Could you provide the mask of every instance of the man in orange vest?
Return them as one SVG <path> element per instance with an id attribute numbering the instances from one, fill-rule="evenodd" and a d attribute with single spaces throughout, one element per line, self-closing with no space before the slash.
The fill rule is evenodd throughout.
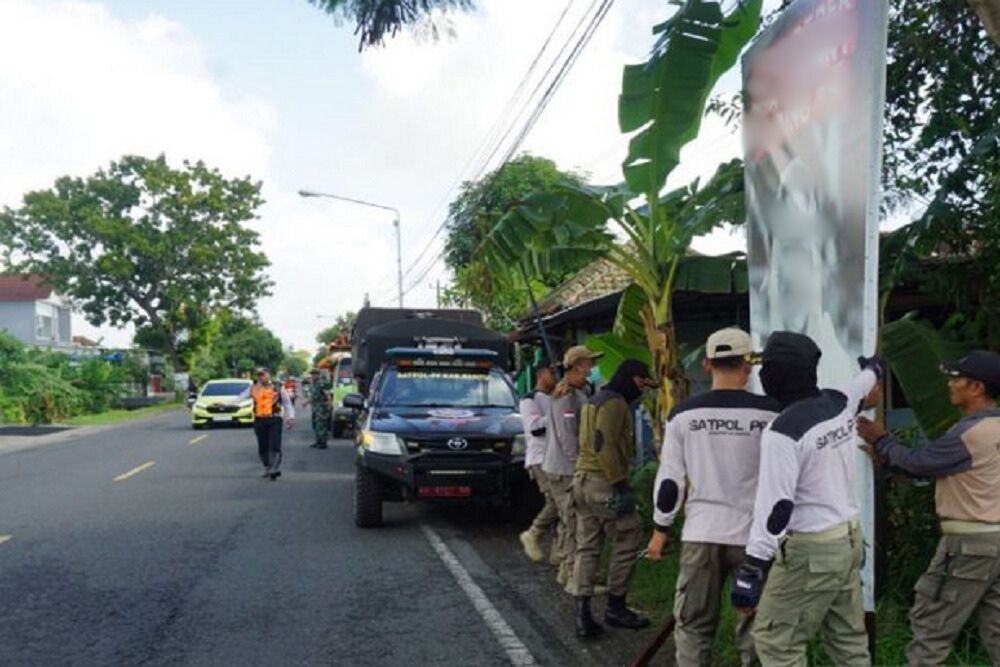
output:
<path id="1" fill-rule="evenodd" d="M 285 424 L 290 429 L 294 424 L 295 416 L 294 407 L 287 392 L 280 385 L 272 383 L 269 371 L 262 368 L 257 371 L 257 381 L 241 394 L 240 399 L 252 398 L 254 405 L 254 429 L 257 440 L 259 457 L 265 469 L 262 477 L 276 480 L 281 474 L 280 470 L 282 435 L 282 429 Z"/>

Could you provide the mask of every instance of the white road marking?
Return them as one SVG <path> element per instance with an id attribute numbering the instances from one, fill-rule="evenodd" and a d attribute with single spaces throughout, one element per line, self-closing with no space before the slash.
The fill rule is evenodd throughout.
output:
<path id="1" fill-rule="evenodd" d="M 12 535 L 0 535 L 0 544 L 2 544 L 12 539 Z"/>
<path id="2" fill-rule="evenodd" d="M 490 601 L 482 590 L 475 582 L 459 560 L 432 528 L 422 524 L 421 529 L 434 550 L 473 605 L 506 653 L 512 665 L 523 667 L 537 665 L 536 661 L 526 646 L 518 637 L 506 620 Z"/>
<path id="3" fill-rule="evenodd" d="M 208 437 L 207 433 L 202 435 L 198 436 L 189 441 L 189 445 L 194 445 L 202 441 Z"/>
<path id="4" fill-rule="evenodd" d="M 148 461 L 124 473 L 117 476 L 112 480 L 116 482 L 123 481 L 155 465 L 155 461 Z"/>

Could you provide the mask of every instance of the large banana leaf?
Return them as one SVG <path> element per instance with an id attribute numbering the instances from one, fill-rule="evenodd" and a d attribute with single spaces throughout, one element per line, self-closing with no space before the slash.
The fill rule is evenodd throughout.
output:
<path id="1" fill-rule="evenodd" d="M 915 414 L 918 423 L 926 435 L 932 439 L 942 435 L 961 415 L 949 402 L 946 378 L 940 371 L 940 365 L 944 361 L 962 356 L 967 350 L 964 346 L 944 340 L 933 328 L 922 322 L 904 319 L 885 325 L 882 329 L 883 349 L 890 366 Z"/>
<path id="2" fill-rule="evenodd" d="M 645 294 L 637 284 L 632 283 L 624 290 L 617 309 L 613 332 L 618 338 L 628 343 L 636 345 L 646 345 L 646 333 L 644 323 L 640 314 L 643 307 L 649 303 Z"/>
<path id="3" fill-rule="evenodd" d="M 625 180 L 633 192 L 658 193 L 665 183 L 668 175 L 679 164 L 681 148 L 697 136 L 707 100 L 719 77 L 735 64 L 743 48 L 756 32 L 760 23 L 762 0 L 743 0 L 728 15 L 724 15 L 720 3 L 701 0 L 688 0 L 669 20 L 653 30 L 661 35 L 647 62 L 625 67 L 619 101 L 619 125 L 623 133 L 638 132 L 631 138 L 628 154 L 623 164 Z"/>
<path id="4" fill-rule="evenodd" d="M 622 339 L 612 333 L 594 335 L 587 337 L 584 342 L 587 347 L 596 352 L 600 352 L 604 354 L 597 364 L 603 379 L 609 380 L 622 362 L 630 358 L 637 359 L 650 366 L 652 361 L 647 347 L 643 344 L 636 344 Z"/>
<path id="5" fill-rule="evenodd" d="M 718 256 L 692 256 L 683 258 L 679 264 L 674 286 L 675 291 L 685 291 L 712 294 L 733 294 L 746 293 L 748 289 L 748 279 L 746 258 L 740 253 Z"/>

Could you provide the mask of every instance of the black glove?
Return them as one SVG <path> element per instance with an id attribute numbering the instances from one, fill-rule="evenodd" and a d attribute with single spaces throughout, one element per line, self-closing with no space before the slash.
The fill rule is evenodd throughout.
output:
<path id="1" fill-rule="evenodd" d="M 765 561 L 748 555 L 737 571 L 731 591 L 731 604 L 735 609 L 756 608 L 759 602 L 767 575 L 771 565 L 771 561 Z"/>
<path id="2" fill-rule="evenodd" d="M 857 357 L 859 365 L 862 370 L 872 370 L 880 381 L 886 375 L 886 364 L 884 358 L 877 354 L 869 357 L 861 356 Z"/>
<path id="3" fill-rule="evenodd" d="M 634 493 L 627 481 L 622 480 L 613 485 L 614 492 L 612 500 L 612 507 L 619 517 L 625 516 L 636 512 L 636 498 Z"/>

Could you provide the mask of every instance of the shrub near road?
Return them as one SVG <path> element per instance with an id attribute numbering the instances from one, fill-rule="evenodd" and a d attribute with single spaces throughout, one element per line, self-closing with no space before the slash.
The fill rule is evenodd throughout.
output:
<path id="1" fill-rule="evenodd" d="M 3 423 L 34 424 L 58 422 L 80 415 L 104 412 L 119 403 L 129 378 L 124 367 L 99 359 L 90 359 L 74 365 L 66 354 L 29 349 L 5 332 L 0 332 L 0 419 Z"/>

